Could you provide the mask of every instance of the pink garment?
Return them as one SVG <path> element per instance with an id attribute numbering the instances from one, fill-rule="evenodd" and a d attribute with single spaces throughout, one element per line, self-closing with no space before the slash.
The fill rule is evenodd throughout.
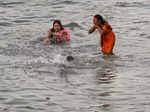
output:
<path id="1" fill-rule="evenodd" d="M 66 33 L 67 37 L 66 35 L 66 41 L 70 41 L 70 35 L 68 31 L 64 29 L 64 31 L 63 29 L 60 33 L 60 35 L 57 39 L 58 41 L 62 39 L 60 39 L 63 35 L 63 33 Z"/>

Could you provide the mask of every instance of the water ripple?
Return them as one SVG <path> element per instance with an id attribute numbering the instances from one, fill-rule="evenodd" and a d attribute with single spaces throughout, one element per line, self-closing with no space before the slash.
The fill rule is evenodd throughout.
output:
<path id="1" fill-rule="evenodd" d="M 0 17 L 1 15 L 0 27 L 1 31 L 0 36 L 0 103 L 0 111 L 5 112 L 42 112 L 104 112 L 108 111 L 119 112 L 149 112 L 149 103 L 150 99 L 149 80 L 150 53 L 149 48 L 150 38 L 149 27 L 149 0 L 129 1 L 130 0 L 123 1 L 113 0 L 115 1 L 97 0 L 92 1 L 86 0 L 81 1 L 71 0 L 50 0 L 31 0 L 26 2 L 25 0 L 4 0 L 0 2 Z M 101 53 L 99 33 L 96 31 L 90 35 L 88 35 L 88 30 L 93 24 L 92 18 L 96 14 L 100 14 L 104 16 L 112 26 L 116 36 L 116 42 L 113 56 L 108 56 Z M 43 42 L 47 34 L 47 32 L 52 25 L 50 26 L 49 22 L 52 23 L 56 19 L 61 19 L 64 28 L 68 29 L 71 37 L 71 41 L 67 43 L 50 45 Z M 69 62 L 67 59 L 68 55 L 74 59 Z"/>
<path id="2" fill-rule="evenodd" d="M 0 2 L 0 7 L 2 7 L 6 8 L 7 7 L 11 8 L 17 6 L 15 5 L 20 5 L 25 3 L 23 2 Z"/>
<path id="3" fill-rule="evenodd" d="M 4 26 L 11 27 L 13 24 L 9 22 L 0 22 L 0 26 Z"/>
<path id="4" fill-rule="evenodd" d="M 139 7 L 140 9 L 140 7 L 144 8 L 149 7 L 149 4 L 146 4 L 142 2 L 116 2 L 116 5 L 114 6 L 121 7 Z"/>

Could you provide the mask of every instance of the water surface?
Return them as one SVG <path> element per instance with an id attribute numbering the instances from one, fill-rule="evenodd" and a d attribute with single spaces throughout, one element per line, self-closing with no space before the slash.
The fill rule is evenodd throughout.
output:
<path id="1" fill-rule="evenodd" d="M 72 0 L 59 0 L 61 1 L 53 0 L 0 0 L 0 41 L 0 111 L 3 112 L 149 112 L 150 102 L 150 90 L 149 81 L 150 51 L 150 35 L 149 31 L 150 27 L 149 22 L 150 24 L 150 0 L 95 0 L 91 1 L 87 0 L 78 1 Z M 111 24 L 116 35 L 116 43 L 114 51 L 115 55 L 113 56 L 105 56 L 100 53 L 99 38 L 98 31 L 88 36 L 87 32 L 92 24 L 92 17 L 96 14 L 102 14 L 109 22 Z M 70 43 L 57 45 L 45 45 L 43 42 L 48 30 L 51 26 L 54 19 L 61 19 L 64 26 L 70 31 L 71 37 Z M 68 55 L 74 56 L 74 60 L 70 62 L 65 60 Z"/>

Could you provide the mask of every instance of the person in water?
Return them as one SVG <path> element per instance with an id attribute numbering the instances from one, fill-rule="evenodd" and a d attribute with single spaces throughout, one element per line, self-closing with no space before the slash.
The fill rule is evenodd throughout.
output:
<path id="1" fill-rule="evenodd" d="M 46 42 L 44 43 L 51 43 L 49 44 L 54 43 L 59 43 L 63 42 L 70 41 L 70 35 L 68 31 L 64 29 L 62 25 L 60 20 L 55 20 L 53 23 L 53 27 L 49 30 L 47 35 L 44 41 Z"/>
<path id="2" fill-rule="evenodd" d="M 112 28 L 107 21 L 105 21 L 103 17 L 100 15 L 95 15 L 93 18 L 93 23 L 94 23 L 93 27 L 91 27 L 88 33 L 90 33 L 88 34 L 92 33 L 96 30 L 98 30 L 100 34 L 101 41 L 100 42 L 101 46 L 101 50 L 103 54 L 113 54 L 113 50 L 115 43 L 115 35 L 113 31 L 112 32 Z"/>

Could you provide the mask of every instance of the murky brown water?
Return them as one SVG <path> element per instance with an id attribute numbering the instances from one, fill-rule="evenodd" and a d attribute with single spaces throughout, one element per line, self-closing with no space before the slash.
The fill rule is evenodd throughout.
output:
<path id="1" fill-rule="evenodd" d="M 74 0 L 13 0 L 0 0 L 0 80 L 0 112 L 149 112 L 150 106 L 150 72 L 149 68 L 150 64 L 150 14 L 150 0 L 102 0 L 84 0 L 80 1 Z M 98 13 L 102 14 L 109 22 L 112 26 L 116 34 L 116 39 L 117 39 L 114 51 L 115 55 L 113 56 L 104 56 L 99 53 L 99 37 L 98 32 L 88 36 L 87 32 L 92 23 L 92 16 Z M 46 45 L 43 43 L 43 39 L 54 19 L 61 19 L 66 29 L 70 30 L 71 36 L 71 43 L 64 45 Z M 67 63 L 66 58 L 69 55 L 74 56 L 75 60 Z"/>

